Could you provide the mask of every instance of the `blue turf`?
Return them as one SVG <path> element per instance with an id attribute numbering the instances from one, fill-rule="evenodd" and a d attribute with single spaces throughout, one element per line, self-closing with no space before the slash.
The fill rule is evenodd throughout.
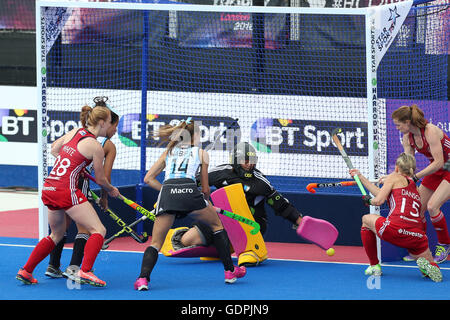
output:
<path id="1" fill-rule="evenodd" d="M 15 275 L 19 267 L 24 264 L 37 241 L 34 239 L 0 238 L 0 256 L 9 258 L 1 260 L 0 269 L 0 299 L 5 300 L 179 300 L 349 300 L 444 300 L 448 299 L 450 290 L 450 272 L 445 267 L 448 262 L 442 265 L 444 278 L 443 283 L 434 283 L 428 279 L 422 278 L 417 268 L 412 268 L 393 266 L 383 266 L 383 276 L 378 280 L 364 276 L 365 265 L 272 260 L 267 261 L 259 267 L 249 268 L 247 276 L 231 285 L 224 284 L 223 268 L 219 261 L 207 262 L 196 259 L 167 258 L 161 255 L 152 275 L 151 288 L 149 292 L 136 292 L 132 287 L 140 268 L 142 253 L 101 251 L 95 264 L 95 273 L 108 284 L 106 288 L 97 288 L 86 285 L 78 286 L 64 279 L 49 279 L 44 274 L 49 259 L 45 259 L 36 269 L 34 275 L 39 281 L 39 285 L 27 286 L 16 280 Z M 64 249 L 61 266 L 66 267 L 72 253 L 71 249 Z M 403 267 L 415 264 L 399 262 Z"/>

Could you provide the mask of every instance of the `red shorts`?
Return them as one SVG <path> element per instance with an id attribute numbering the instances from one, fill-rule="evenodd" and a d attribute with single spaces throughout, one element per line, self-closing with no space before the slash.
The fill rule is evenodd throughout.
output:
<path id="1" fill-rule="evenodd" d="M 414 255 L 418 255 L 422 253 L 429 248 L 428 239 L 426 233 L 422 230 L 417 228 L 411 229 L 405 229 L 391 224 L 385 217 L 381 217 L 376 220 L 375 225 L 378 237 L 383 240 L 399 247 L 407 249 L 410 253 Z"/>
<path id="2" fill-rule="evenodd" d="M 77 189 L 74 192 L 68 189 L 64 190 L 58 190 L 60 189 L 53 190 L 52 187 L 45 187 L 44 185 L 44 189 L 42 192 L 42 200 L 44 204 L 51 210 L 66 210 L 74 206 L 88 201 L 87 197 L 83 194 L 81 190 Z"/>
<path id="3" fill-rule="evenodd" d="M 434 173 L 423 178 L 421 184 L 427 188 L 431 190 L 435 191 L 443 180 L 447 180 L 450 184 L 450 172 L 443 169 L 440 169 Z"/>

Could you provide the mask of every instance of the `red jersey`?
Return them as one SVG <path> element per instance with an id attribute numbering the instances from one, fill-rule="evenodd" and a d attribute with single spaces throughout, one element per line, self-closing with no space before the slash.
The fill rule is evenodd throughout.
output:
<path id="1" fill-rule="evenodd" d="M 423 228 L 423 223 L 420 217 L 421 199 L 415 183 L 412 179 L 406 178 L 408 181 L 408 186 L 401 188 L 396 188 L 392 190 L 389 196 L 389 206 L 390 210 L 386 220 L 388 220 L 394 225 L 406 229 Z"/>
<path id="2" fill-rule="evenodd" d="M 54 165 L 53 169 L 45 181 L 43 189 L 42 198 L 45 204 L 50 208 L 54 210 L 61 209 L 66 209 L 74 205 L 85 202 L 86 198 L 78 187 L 78 183 L 81 171 L 92 162 L 81 154 L 78 150 L 77 146 L 80 141 L 88 137 L 96 138 L 93 134 L 83 128 L 79 129 L 71 140 L 62 146 Z"/>
<path id="3" fill-rule="evenodd" d="M 415 143 L 414 138 L 412 133 L 409 133 L 409 142 L 412 148 L 416 150 L 420 153 L 427 157 L 430 162 L 433 162 L 434 160 L 430 150 L 430 147 L 426 139 L 425 134 L 425 128 L 420 128 L 422 141 L 423 141 L 423 145 L 422 148 L 418 148 L 416 144 Z M 443 148 L 444 163 L 449 159 L 450 155 L 450 139 L 444 132 L 444 136 L 441 140 L 442 150 Z"/>
<path id="4" fill-rule="evenodd" d="M 445 170 L 442 168 L 429 175 L 425 176 L 422 181 L 422 185 L 431 190 L 435 191 L 444 179 L 450 182 L 450 172 Z M 434 160 L 434 159 L 431 153 L 429 144 L 425 137 L 425 128 L 420 128 L 423 144 L 422 148 L 418 148 L 415 143 L 414 138 L 412 133 L 409 133 L 409 142 L 412 148 L 416 150 L 420 153 L 427 157 L 431 164 Z M 444 135 L 441 141 L 443 151 L 444 163 L 449 159 L 450 155 L 450 140 L 444 131 Z"/>

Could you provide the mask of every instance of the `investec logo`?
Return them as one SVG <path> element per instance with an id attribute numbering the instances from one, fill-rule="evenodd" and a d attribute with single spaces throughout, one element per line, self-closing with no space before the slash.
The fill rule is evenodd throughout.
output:
<path id="1" fill-rule="evenodd" d="M 368 152 L 367 143 L 368 145 L 367 122 L 361 122 L 328 121 L 308 120 L 282 119 L 262 118 L 253 123 L 250 134 L 252 144 L 261 152 L 274 153 L 315 154 L 338 155 L 339 152 L 331 138 L 331 132 L 336 128 L 343 128 L 342 133 L 338 134 L 340 141 L 346 150 L 348 155 L 359 156 L 366 156 Z"/>
<path id="2" fill-rule="evenodd" d="M 195 191 L 191 188 L 172 188 L 171 190 L 170 188 L 170 193 L 173 194 L 191 194 Z"/>
<path id="3" fill-rule="evenodd" d="M 405 229 L 399 229 L 398 232 L 400 234 L 411 236 L 419 238 L 423 238 L 423 234 L 416 232 L 412 232 Z"/>

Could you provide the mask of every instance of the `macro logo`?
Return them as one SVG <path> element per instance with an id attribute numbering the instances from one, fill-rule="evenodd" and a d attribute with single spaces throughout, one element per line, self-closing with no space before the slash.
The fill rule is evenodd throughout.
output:
<path id="1" fill-rule="evenodd" d="M 251 128 L 250 135 L 252 145 L 260 152 L 271 153 L 304 154 L 313 154 L 336 155 L 340 154 L 331 138 L 331 132 L 336 128 L 343 128 L 342 133 L 338 134 L 341 141 L 348 155 L 359 156 L 363 156 L 367 155 L 368 151 L 367 145 L 368 141 L 367 128 L 367 123 L 362 122 L 329 121 L 307 120 L 285 119 L 262 118 L 254 122 Z"/>
<path id="2" fill-rule="evenodd" d="M 180 121 L 185 120 L 190 117 L 199 125 L 200 141 L 202 148 L 211 148 L 217 150 L 231 150 L 234 145 L 240 141 L 240 130 L 239 125 L 235 123 L 234 119 L 227 117 L 214 117 L 200 116 L 178 115 L 156 114 L 147 114 L 146 119 L 146 131 L 145 135 L 146 143 L 146 147 L 158 147 L 161 141 L 159 138 L 154 136 L 154 133 L 158 131 L 163 125 L 170 125 L 174 126 L 178 125 Z M 139 147 L 141 142 L 141 115 L 138 113 L 130 113 L 121 117 L 118 127 L 118 133 L 120 141 L 125 145 L 129 147 Z"/>
<path id="3" fill-rule="evenodd" d="M 0 142 L 37 142 L 37 110 L 15 109 L 0 109 Z"/>

